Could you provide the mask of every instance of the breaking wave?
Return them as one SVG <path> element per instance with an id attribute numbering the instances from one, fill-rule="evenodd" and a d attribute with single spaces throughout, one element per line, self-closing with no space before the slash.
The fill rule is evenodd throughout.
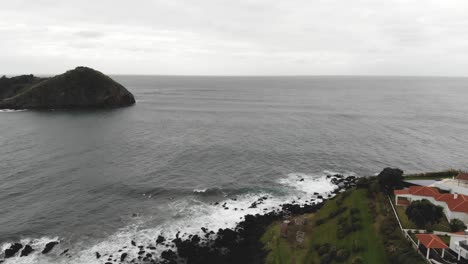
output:
<path id="1" fill-rule="evenodd" d="M 32 254 L 26 257 L 13 257 L 5 260 L 4 264 L 38 264 L 46 263 L 63 264 L 67 263 L 74 264 L 80 263 L 97 264 L 108 259 L 117 259 L 117 251 L 127 252 L 130 260 L 138 256 L 138 248 L 130 246 L 132 241 L 139 245 L 151 245 L 155 248 L 150 252 L 158 257 L 162 251 L 175 246 L 170 242 L 156 245 L 155 239 L 161 235 L 171 240 L 177 236 L 184 238 L 196 234 L 201 236 L 205 235 L 202 227 L 215 232 L 221 228 L 233 228 L 249 214 L 263 214 L 280 209 L 282 204 L 290 203 L 303 204 L 322 201 L 317 196 L 331 197 L 338 187 L 331 182 L 330 176 L 338 173 L 326 171 L 318 174 L 292 173 L 283 178 L 277 179 L 276 184 L 283 190 L 282 194 L 264 191 L 225 196 L 220 197 L 218 202 L 205 202 L 197 199 L 197 194 L 205 194 L 209 192 L 219 193 L 219 188 L 197 188 L 193 190 L 194 195 L 168 202 L 168 211 L 171 221 L 167 221 L 150 228 L 144 227 L 147 222 L 151 221 L 152 216 L 137 217 L 133 223 L 119 230 L 102 241 L 90 241 L 78 243 L 74 245 L 67 244 L 66 238 L 48 237 L 37 239 L 22 239 L 20 243 L 32 245 L 35 250 Z M 47 256 L 40 253 L 46 242 L 60 240 L 60 244 L 55 247 Z M 6 243 L 1 246 L 2 252 L 12 244 Z M 96 259 L 96 252 L 102 255 L 101 259 Z M 351 173 L 340 174 L 346 176 L 355 175 Z M 61 254 L 68 248 L 67 254 Z"/>

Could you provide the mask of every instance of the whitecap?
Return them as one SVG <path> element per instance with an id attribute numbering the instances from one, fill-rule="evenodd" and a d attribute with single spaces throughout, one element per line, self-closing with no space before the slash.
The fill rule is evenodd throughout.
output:
<path id="1" fill-rule="evenodd" d="M 22 109 L 18 110 L 14 109 L 0 109 L 0 113 L 7 113 L 20 112 L 27 111 L 27 109 Z"/>

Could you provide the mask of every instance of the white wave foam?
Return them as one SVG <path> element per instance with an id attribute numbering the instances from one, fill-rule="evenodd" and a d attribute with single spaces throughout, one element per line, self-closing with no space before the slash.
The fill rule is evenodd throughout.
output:
<path id="1" fill-rule="evenodd" d="M 171 214 L 173 220 L 161 224 L 155 227 L 142 229 L 139 224 L 130 225 L 110 236 L 104 241 L 98 242 L 91 246 L 76 252 L 71 251 L 72 259 L 64 257 L 57 255 L 53 260 L 49 257 L 40 256 L 37 252 L 30 257 L 24 258 L 10 258 L 4 264 L 18 263 L 23 264 L 35 264 L 50 263 L 61 264 L 68 263 L 72 264 L 85 263 L 89 264 L 100 263 L 108 257 L 104 254 L 113 254 L 113 258 L 120 258 L 119 250 L 126 246 L 123 252 L 127 252 L 129 261 L 137 256 L 138 248 L 130 245 L 130 241 L 134 240 L 139 245 L 150 245 L 156 246 L 156 250 L 150 252 L 157 256 L 168 247 L 161 245 L 155 245 L 155 239 L 160 234 L 171 240 L 180 232 L 180 237 L 185 238 L 191 234 L 198 234 L 203 238 L 205 234 L 200 227 L 204 227 L 215 232 L 222 228 L 234 228 L 248 214 L 264 214 L 273 210 L 279 210 L 282 204 L 288 203 L 305 204 L 312 200 L 322 201 L 313 197 L 315 193 L 328 195 L 337 188 L 325 175 L 335 173 L 327 172 L 319 174 L 292 173 L 277 181 L 286 191 L 286 195 L 276 196 L 265 192 L 259 193 L 251 193 L 229 198 L 222 201 L 218 205 L 205 203 L 193 198 L 173 201 L 168 204 L 168 214 Z M 99 252 L 103 257 L 96 259 L 95 252 Z M 257 202 L 255 208 L 250 208 L 253 202 Z M 196 189 L 194 191 L 207 191 L 204 189 Z M 259 201 L 263 196 L 268 199 Z M 137 221 L 145 222 L 144 218 Z"/>
<path id="2" fill-rule="evenodd" d="M 38 263 L 42 264 L 43 263 L 55 263 L 57 254 L 52 253 L 48 256 L 41 253 L 44 248 L 46 244 L 52 241 L 59 241 L 59 237 L 43 237 L 36 239 L 24 238 L 19 241 L 23 246 L 27 245 L 31 245 L 34 250 L 29 256 L 25 257 L 19 257 L 20 253 L 23 248 L 15 255 L 17 256 L 5 260 L 4 264 L 30 264 L 34 263 L 34 264 Z M 0 246 L 2 253 L 14 243 L 5 243 Z M 57 252 L 61 253 L 60 248 L 60 244 L 55 246 L 53 252 Z"/>
<path id="3" fill-rule="evenodd" d="M 200 188 L 198 189 L 194 189 L 193 192 L 198 193 L 205 193 L 207 190 L 207 188 Z"/>
<path id="4" fill-rule="evenodd" d="M 337 186 L 328 181 L 325 175 L 319 176 L 300 173 L 290 173 L 287 178 L 280 179 L 279 182 L 284 185 L 295 189 L 303 193 L 311 195 L 315 193 L 319 193 L 330 192 L 336 189 Z"/>
<path id="5" fill-rule="evenodd" d="M 19 112 L 28 111 L 25 109 L 18 110 L 12 109 L 0 109 L 0 113 L 8 113 Z"/>

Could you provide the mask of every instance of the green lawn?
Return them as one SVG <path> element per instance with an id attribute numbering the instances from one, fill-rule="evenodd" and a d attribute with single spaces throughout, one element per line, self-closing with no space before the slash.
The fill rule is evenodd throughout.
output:
<path id="1" fill-rule="evenodd" d="M 407 207 L 401 206 L 396 206 L 395 208 L 396 210 L 401 223 L 404 229 L 419 229 L 413 222 L 409 220 L 405 212 L 406 208 Z"/>
<path id="2" fill-rule="evenodd" d="M 389 263 L 386 256 L 385 249 L 376 225 L 374 221 L 374 217 L 369 206 L 369 199 L 367 196 L 367 191 L 363 189 L 355 189 L 344 199 L 340 207 L 346 206 L 348 209 L 342 214 L 330 219 L 328 217 L 331 212 L 335 211 L 338 207 L 336 199 L 328 201 L 314 216 L 308 216 L 310 220 L 304 228 L 306 235 L 306 239 L 302 248 L 296 247 L 294 239 L 280 237 L 280 224 L 276 223 L 271 226 L 261 240 L 270 251 L 265 263 L 269 264 L 292 263 L 294 255 L 297 264 L 304 263 L 320 263 L 320 257 L 313 245 L 329 243 L 338 249 L 343 248 L 348 250 L 351 255 L 344 263 L 351 263 L 352 259 L 358 256 L 362 257 L 366 263 Z M 338 219 L 341 217 L 350 217 L 350 210 L 353 208 L 359 209 L 357 215 L 360 219 L 361 230 L 350 233 L 340 240 L 337 236 Z M 316 219 L 326 219 L 324 224 L 320 225 L 315 224 Z M 357 252 L 352 252 L 353 245 L 357 246 L 362 249 Z"/>

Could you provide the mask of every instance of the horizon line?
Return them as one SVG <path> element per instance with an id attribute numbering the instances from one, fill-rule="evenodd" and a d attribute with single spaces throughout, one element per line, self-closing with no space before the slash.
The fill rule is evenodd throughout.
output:
<path id="1" fill-rule="evenodd" d="M 268 74 L 260 75 L 238 74 L 215 74 L 211 75 L 207 74 L 151 74 L 121 73 L 105 73 L 101 71 L 103 73 L 109 76 L 131 76 L 154 77 L 254 77 L 266 77 L 270 78 L 275 77 L 378 77 L 376 78 L 383 77 L 418 78 L 468 78 L 468 75 L 400 75 L 390 74 L 386 75 L 378 74 L 371 74 L 367 75 L 359 74 L 316 74 L 318 75 L 310 74 L 280 74 L 276 75 Z M 23 75 L 29 75 L 31 74 L 37 76 L 55 76 L 64 73 L 64 72 L 60 73 L 0 73 L 0 76 L 4 76 L 11 77 Z"/>

